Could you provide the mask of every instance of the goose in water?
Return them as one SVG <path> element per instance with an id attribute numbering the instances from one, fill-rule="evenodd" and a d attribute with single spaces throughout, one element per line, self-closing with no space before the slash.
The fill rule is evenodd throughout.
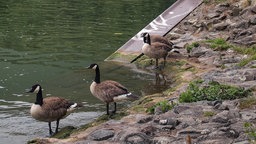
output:
<path id="1" fill-rule="evenodd" d="M 169 52 L 174 52 L 178 53 L 180 52 L 175 49 L 174 49 L 170 46 L 166 44 L 159 42 L 155 42 L 153 43 L 152 44 L 150 35 L 147 33 L 143 35 L 143 39 L 144 45 L 142 47 L 142 53 L 134 59 L 131 62 L 131 63 L 135 61 L 139 58 L 145 54 L 147 56 L 151 58 L 155 58 L 156 59 L 156 63 L 155 66 L 158 67 L 158 59 L 163 58 L 164 60 L 164 67 L 166 63 L 166 59 L 167 57 Z"/>
<path id="2" fill-rule="evenodd" d="M 100 79 L 100 70 L 98 65 L 94 63 L 87 67 L 88 69 L 92 69 L 95 70 L 96 75 L 94 80 L 90 86 L 90 90 L 93 96 L 97 97 L 100 100 L 106 103 L 106 107 L 107 115 L 109 115 L 109 103 L 114 102 L 114 109 L 113 113 L 117 112 L 116 111 L 116 101 L 131 100 L 139 98 L 127 90 L 128 89 L 116 81 L 108 80 L 101 82 Z"/>
<path id="3" fill-rule="evenodd" d="M 71 102 L 63 98 L 57 97 L 51 97 L 43 98 L 42 93 L 42 87 L 38 84 L 36 84 L 32 86 L 32 88 L 27 92 L 32 93 L 36 93 L 36 99 L 35 103 L 31 106 L 30 112 L 32 117 L 37 120 L 41 121 L 48 122 L 49 130 L 49 134 L 53 136 L 53 132 L 51 128 L 51 122 L 56 121 L 56 126 L 55 133 L 59 132 L 58 131 L 59 123 L 60 119 L 62 119 L 69 115 L 70 113 L 78 107 L 82 106 L 76 103 L 72 102 Z"/>
<path id="4" fill-rule="evenodd" d="M 143 32 L 145 33 L 141 33 L 141 36 L 143 39 L 147 37 L 148 36 L 150 36 L 151 42 L 151 43 L 158 42 L 163 43 L 169 46 L 169 47 L 173 47 L 175 45 L 165 37 L 164 37 L 160 35 L 154 34 L 150 34 L 147 32 Z"/>

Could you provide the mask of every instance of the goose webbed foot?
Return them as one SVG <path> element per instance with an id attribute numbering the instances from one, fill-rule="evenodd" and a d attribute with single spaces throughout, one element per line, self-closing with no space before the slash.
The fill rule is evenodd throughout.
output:
<path id="1" fill-rule="evenodd" d="M 51 122 L 48 122 L 49 130 L 49 134 L 50 136 L 54 135 L 54 134 L 51 128 Z"/>

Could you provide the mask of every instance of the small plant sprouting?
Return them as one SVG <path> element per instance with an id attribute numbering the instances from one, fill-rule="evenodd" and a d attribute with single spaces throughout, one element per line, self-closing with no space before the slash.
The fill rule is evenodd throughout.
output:
<path id="1" fill-rule="evenodd" d="M 199 42 L 194 42 L 191 44 L 186 46 L 187 53 L 190 53 L 193 48 L 198 47 L 200 46 Z"/>
<path id="2" fill-rule="evenodd" d="M 169 101 L 165 100 L 166 101 L 162 101 L 157 103 L 151 107 L 146 110 L 146 112 L 151 113 L 149 114 L 153 114 L 155 112 L 155 108 L 160 107 L 162 112 L 163 112 L 163 113 L 168 111 L 172 109 L 176 104 L 175 103 L 171 103 L 170 105 Z"/>
<path id="3" fill-rule="evenodd" d="M 216 115 L 216 113 L 212 111 L 206 111 L 202 114 L 206 117 L 211 117 L 215 115 Z"/>
<path id="4" fill-rule="evenodd" d="M 204 42 L 209 43 L 210 47 L 215 50 L 226 50 L 233 47 L 232 46 L 232 45 L 226 42 L 227 41 L 222 38 L 217 38 L 215 39 L 207 40 Z"/>
<path id="5" fill-rule="evenodd" d="M 252 123 L 247 122 L 245 123 L 244 124 L 245 132 L 248 136 L 250 141 L 253 142 L 255 142 L 256 138 L 256 129 L 253 125 Z"/>

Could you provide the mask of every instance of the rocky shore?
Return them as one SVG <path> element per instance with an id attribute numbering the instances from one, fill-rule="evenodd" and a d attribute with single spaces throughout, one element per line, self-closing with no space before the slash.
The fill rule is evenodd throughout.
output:
<path id="1" fill-rule="evenodd" d="M 165 144 L 169 143 L 180 144 L 189 143 L 212 144 L 242 144 L 253 143 L 256 138 L 256 129 L 254 125 L 256 118 L 256 99 L 255 95 L 256 75 L 256 47 L 253 45 L 256 44 L 256 0 L 220 0 L 216 1 L 212 0 L 205 0 L 203 4 L 196 9 L 170 32 L 167 37 L 180 48 L 180 54 L 170 54 L 168 59 L 167 68 L 158 71 L 160 81 L 170 80 L 173 84 L 164 92 L 148 96 L 144 96 L 139 100 L 133 103 L 133 106 L 124 111 L 125 115 L 118 119 L 114 119 L 103 116 L 96 121 L 73 133 L 69 136 L 63 139 L 53 138 L 39 138 L 28 143 L 74 143 L 78 144 L 97 143 L 136 143 L 146 144 L 150 143 Z M 206 100 L 196 101 L 188 103 L 180 101 L 180 95 L 188 90 L 189 84 L 196 79 L 204 81 L 205 87 L 210 87 L 206 84 L 213 81 L 222 84 L 235 86 L 251 91 L 251 95 L 241 99 L 223 100 L 218 99 L 212 101 Z M 150 71 L 149 59 L 145 58 L 135 64 L 138 68 Z M 168 102 L 166 103 L 161 103 L 165 106 L 171 106 L 164 110 L 159 102 Z M 122 115 L 121 111 L 118 115 Z"/>

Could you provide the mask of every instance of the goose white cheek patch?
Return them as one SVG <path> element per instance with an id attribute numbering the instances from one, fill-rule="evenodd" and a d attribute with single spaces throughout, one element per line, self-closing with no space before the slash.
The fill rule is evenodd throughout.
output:
<path id="1" fill-rule="evenodd" d="M 36 86 L 38 87 L 34 90 L 34 93 L 38 93 L 40 89 L 40 86 Z"/>

